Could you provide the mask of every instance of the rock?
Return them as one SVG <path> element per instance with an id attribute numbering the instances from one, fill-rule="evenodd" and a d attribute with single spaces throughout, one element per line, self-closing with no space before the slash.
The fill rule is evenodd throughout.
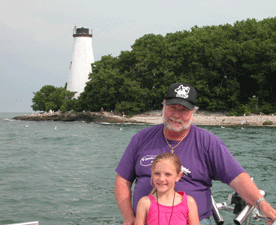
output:
<path id="1" fill-rule="evenodd" d="M 68 122 L 79 121 L 84 121 L 88 123 L 92 122 L 96 122 L 119 123 L 123 123 L 130 122 L 132 121 L 127 119 L 119 116 L 109 115 L 105 113 L 104 114 L 100 113 L 84 112 L 77 113 L 71 112 L 62 113 L 58 112 L 60 113 L 47 114 L 49 113 L 39 114 L 35 114 L 23 116 L 14 117 L 13 119 L 17 120 L 34 121 L 64 121 Z M 133 121 L 131 122 L 135 122 L 137 121 Z"/>

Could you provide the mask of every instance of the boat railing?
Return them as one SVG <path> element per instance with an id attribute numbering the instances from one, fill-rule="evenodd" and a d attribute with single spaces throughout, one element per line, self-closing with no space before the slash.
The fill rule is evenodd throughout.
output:
<path id="1" fill-rule="evenodd" d="M 224 224 L 224 220 L 220 212 L 224 210 L 233 212 L 236 215 L 233 221 L 235 223 L 233 224 L 242 225 L 249 225 L 250 223 L 250 219 L 252 218 L 257 221 L 261 220 L 266 221 L 273 222 L 272 225 L 276 225 L 276 219 L 275 222 L 261 214 L 261 212 L 255 207 L 246 202 L 236 193 L 228 195 L 228 203 L 233 204 L 234 204 L 234 206 L 230 206 L 225 202 L 220 203 L 216 203 L 212 195 L 212 199 L 213 213 L 213 217 L 217 225 L 222 225 Z M 260 189 L 260 193 L 265 197 L 266 195 L 265 191 L 261 190 Z"/>

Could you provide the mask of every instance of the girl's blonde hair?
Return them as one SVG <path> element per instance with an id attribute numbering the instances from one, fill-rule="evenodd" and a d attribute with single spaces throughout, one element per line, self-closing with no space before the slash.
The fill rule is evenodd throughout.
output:
<path id="1" fill-rule="evenodd" d="M 176 154 L 169 152 L 164 152 L 166 153 L 162 153 L 156 156 L 151 166 L 151 179 L 150 181 L 153 188 L 150 194 L 151 195 L 155 193 L 156 193 L 157 190 L 153 183 L 152 178 L 153 178 L 153 174 L 155 167 L 157 163 L 163 160 L 167 160 L 171 161 L 174 166 L 175 166 L 176 172 L 178 174 L 182 172 L 182 168 L 181 170 L 182 164 L 179 158 Z"/>

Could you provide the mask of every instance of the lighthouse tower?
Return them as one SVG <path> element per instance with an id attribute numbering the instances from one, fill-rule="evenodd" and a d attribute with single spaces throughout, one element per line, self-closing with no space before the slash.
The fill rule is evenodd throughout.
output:
<path id="1" fill-rule="evenodd" d="M 89 29 L 85 28 L 76 28 L 75 26 L 73 34 L 74 41 L 71 61 L 70 64 L 70 69 L 69 76 L 67 84 L 67 90 L 74 92 L 77 92 L 74 97 L 78 98 L 81 92 L 82 93 L 83 92 L 87 82 L 89 73 L 91 73 L 91 64 L 94 63 L 94 58 L 92 46 L 92 33 L 89 33 Z"/>

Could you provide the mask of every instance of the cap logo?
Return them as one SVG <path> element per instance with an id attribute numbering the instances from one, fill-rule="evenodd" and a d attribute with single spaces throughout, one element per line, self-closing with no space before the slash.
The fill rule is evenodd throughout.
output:
<path id="1" fill-rule="evenodd" d="M 181 85 L 179 87 L 175 89 L 176 94 L 177 92 L 176 97 L 184 98 L 185 99 L 189 97 L 189 95 L 188 95 L 190 91 L 190 87 L 185 86 Z"/>

